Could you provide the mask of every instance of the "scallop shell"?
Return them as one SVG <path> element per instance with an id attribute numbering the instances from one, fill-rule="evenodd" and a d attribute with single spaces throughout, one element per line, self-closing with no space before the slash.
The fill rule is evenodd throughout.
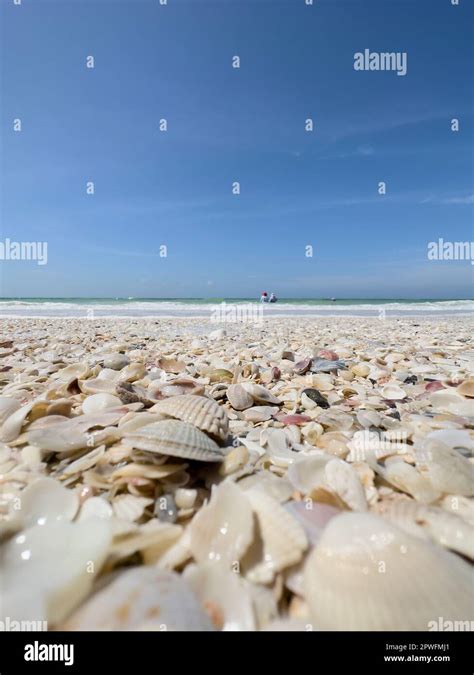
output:
<path id="1" fill-rule="evenodd" d="M 339 515 L 330 521 L 306 564 L 304 576 L 304 587 L 315 625 L 322 630 L 383 630 L 426 631 L 438 617 L 448 620 L 471 620 L 473 601 L 473 579 L 471 567 L 465 561 L 442 549 L 407 534 L 380 517 L 370 514 L 350 514 Z"/>
<path id="2" fill-rule="evenodd" d="M 252 508 L 248 498 L 245 493 L 229 480 L 225 481 L 213 489 L 210 501 L 194 517 L 190 526 L 190 549 L 196 561 L 201 563 L 208 562 L 225 566 L 229 569 L 243 557 L 253 539 L 254 527 Z"/>
<path id="3" fill-rule="evenodd" d="M 415 453 L 416 462 L 419 469 L 425 472 L 434 488 L 445 494 L 457 494 L 469 497 L 474 495 L 474 465 L 467 459 L 455 450 L 436 440 L 426 440 L 417 449 Z"/>
<path id="4" fill-rule="evenodd" d="M 150 452 L 208 462 L 218 462 L 223 461 L 225 453 L 215 442 L 199 429 L 188 423 L 173 419 L 169 419 L 144 426 L 135 431 L 124 433 L 124 442 L 136 448 Z"/>
<path id="5" fill-rule="evenodd" d="M 439 507 L 427 506 L 411 501 L 398 501 L 392 503 L 379 514 L 388 519 L 396 526 L 414 536 L 431 540 L 474 560 L 474 528 L 467 523 L 461 518 Z"/>
<path id="6" fill-rule="evenodd" d="M 187 583 L 177 574 L 149 566 L 143 566 L 130 569 L 122 573 L 104 588 L 95 593 L 61 628 L 62 630 L 79 631 L 119 631 L 142 630 L 171 631 L 213 631 L 211 622 Z"/>
<path id="7" fill-rule="evenodd" d="M 80 603 L 89 592 L 96 575 L 100 570 L 111 542 L 110 527 L 106 520 L 91 519 L 86 522 L 77 523 L 57 522 L 45 525 L 38 525 L 23 531 L 8 542 L 2 550 L 4 579 L 6 587 L 18 588 L 27 587 L 32 599 L 38 596 L 42 597 L 45 607 L 45 614 L 50 626 L 57 625 Z"/>
<path id="8" fill-rule="evenodd" d="M 243 566 L 246 571 L 246 578 L 253 583 L 270 583 L 276 573 L 300 561 L 308 544 L 305 532 L 300 523 L 274 499 L 260 490 L 247 490 L 247 495 L 257 519 L 258 531 L 258 537 L 253 547 L 250 548 L 243 562 Z"/>
<path id="9" fill-rule="evenodd" d="M 228 434 L 228 418 L 225 410 L 215 400 L 200 396 L 185 394 L 187 395 L 175 396 L 162 400 L 154 406 L 154 411 L 159 412 L 191 424 L 198 428 L 219 442 L 224 442 Z"/>
<path id="10" fill-rule="evenodd" d="M 154 500 L 149 498 L 141 497 L 129 494 L 124 494 L 116 497 L 113 502 L 112 506 L 115 514 L 118 518 L 132 522 L 140 519 L 147 507 L 153 504 Z"/>
<path id="11" fill-rule="evenodd" d="M 217 569 L 210 564 L 191 565 L 186 568 L 183 577 L 197 596 L 200 603 L 210 618 L 212 623 L 217 630 L 228 631 L 255 631 L 255 619 L 251 595 L 238 574 L 221 568 Z"/>
<path id="12" fill-rule="evenodd" d="M 77 494 L 71 490 L 64 487 L 55 480 L 51 478 L 40 478 L 29 485 L 20 495 L 21 506 L 20 515 L 23 527 L 30 527 L 36 525 L 43 525 L 63 520 L 66 521 L 72 521 L 76 514 L 79 507 L 79 500 Z"/>
<path id="13" fill-rule="evenodd" d="M 226 394 L 229 402 L 234 410 L 242 411 L 253 406 L 253 398 L 250 394 L 242 385 L 238 384 L 231 384 L 227 389 Z"/>

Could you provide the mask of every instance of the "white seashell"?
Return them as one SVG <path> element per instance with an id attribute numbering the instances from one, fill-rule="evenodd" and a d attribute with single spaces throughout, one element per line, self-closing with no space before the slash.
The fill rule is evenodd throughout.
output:
<path id="1" fill-rule="evenodd" d="M 365 377 L 364 378 L 368 376 L 370 372 L 370 367 L 368 364 L 364 363 L 359 363 L 352 366 L 351 369 L 354 375 L 361 377 Z"/>
<path id="2" fill-rule="evenodd" d="M 288 469 L 287 477 L 295 489 L 305 495 L 310 495 L 313 490 L 325 483 L 325 470 L 326 466 L 333 458 L 329 455 L 322 452 L 309 456 L 305 456 L 297 459 Z"/>
<path id="3" fill-rule="evenodd" d="M 337 516 L 329 522 L 319 542 L 307 560 L 304 578 L 305 591 L 315 625 L 322 630 L 428 630 L 440 615 L 446 620 L 468 620 L 472 619 L 473 593 L 473 579 L 470 565 L 453 554 L 411 536 L 379 517 L 371 514 L 350 513 Z"/>
<path id="4" fill-rule="evenodd" d="M 368 452 L 366 458 L 368 464 L 378 475 L 382 476 L 385 480 L 399 489 L 413 496 L 417 501 L 427 504 L 434 502 L 441 496 L 441 492 L 433 485 L 426 475 L 421 474 L 416 468 L 403 461 L 400 457 L 393 462 L 387 461 L 385 467 L 379 464 Z"/>
<path id="5" fill-rule="evenodd" d="M 57 522 L 41 526 L 35 526 L 23 531 L 5 544 L 2 552 L 3 558 L 4 582 L 9 587 L 27 587 L 33 599 L 39 595 L 44 599 L 46 618 L 51 626 L 57 625 L 82 601 L 89 591 L 95 578 L 95 574 L 91 574 L 90 569 L 98 573 L 104 561 L 111 539 L 109 524 L 105 520 L 91 519 L 86 522 L 78 523 Z"/>
<path id="6" fill-rule="evenodd" d="M 245 491 L 250 490 L 260 490 L 280 503 L 286 502 L 290 499 L 293 492 L 293 487 L 287 479 L 266 471 L 261 471 L 245 477 L 238 482 L 238 486 Z"/>
<path id="7" fill-rule="evenodd" d="M 473 526 L 474 526 L 474 500 L 465 497 L 460 495 L 446 495 L 440 502 L 441 508 L 460 517 L 466 522 Z"/>
<path id="8" fill-rule="evenodd" d="M 171 419 L 146 425 L 135 431 L 124 433 L 124 442 L 136 448 L 150 452 L 155 452 L 171 456 L 211 462 L 223 460 L 225 452 L 215 442 L 199 429 L 187 423 Z"/>
<path id="9" fill-rule="evenodd" d="M 239 384 L 231 384 L 227 389 L 226 394 L 229 402 L 234 410 L 242 411 L 249 407 L 253 406 L 253 398 L 247 390 Z"/>
<path id="10" fill-rule="evenodd" d="M 111 525 L 119 523 L 120 527 L 110 548 L 107 563 L 108 569 L 120 562 L 139 552 L 145 564 L 155 564 L 169 548 L 176 543 L 182 533 L 181 526 L 169 523 L 162 522 L 157 519 L 153 519 L 142 525 L 136 527 L 131 521 L 114 518 Z M 134 527 L 123 527 L 124 524 Z"/>
<path id="11" fill-rule="evenodd" d="M 426 440 L 416 449 L 415 456 L 417 467 L 426 474 L 434 488 L 445 494 L 457 494 L 465 496 L 474 496 L 474 465 L 467 459 L 455 450 L 435 440 Z"/>
<path id="12" fill-rule="evenodd" d="M 374 427 L 379 427 L 381 422 L 382 418 L 380 414 L 373 410 L 359 410 L 356 416 L 358 421 L 361 426 L 365 428 Z"/>
<path id="13" fill-rule="evenodd" d="M 381 393 L 382 397 L 389 400 L 401 400 L 406 398 L 406 393 L 404 389 L 394 383 L 389 383 L 381 388 Z"/>
<path id="14" fill-rule="evenodd" d="M 82 410 L 84 414 L 92 414 L 99 413 L 109 408 L 119 407 L 122 406 L 121 400 L 116 396 L 106 393 L 99 393 L 87 397 L 82 404 Z"/>
<path id="15" fill-rule="evenodd" d="M 77 494 L 71 490 L 64 487 L 53 478 L 40 478 L 29 485 L 20 495 L 21 508 L 20 515 L 23 527 L 27 528 L 36 525 L 44 525 L 59 521 L 73 521 L 79 507 L 79 500 Z"/>
<path id="16" fill-rule="evenodd" d="M 115 515 L 121 519 L 132 522 L 139 520 L 147 507 L 153 504 L 154 500 L 149 498 L 135 496 L 130 494 L 124 494 L 116 497 L 112 504 Z"/>
<path id="17" fill-rule="evenodd" d="M 474 416 L 474 401 L 464 397 L 455 391 L 448 391 L 445 389 L 433 392 L 430 397 L 431 404 L 434 410 L 441 412 L 445 412 L 463 416 Z"/>
<path id="18" fill-rule="evenodd" d="M 367 503 L 364 489 L 354 468 L 349 464 L 342 460 L 335 458 L 326 464 L 324 471 L 326 483 L 333 492 L 338 495 L 347 506 L 354 511 L 367 511 Z"/>
<path id="19" fill-rule="evenodd" d="M 247 550 L 253 539 L 254 527 L 252 508 L 247 495 L 233 483 L 227 480 L 213 488 L 210 502 L 199 510 L 190 524 L 190 549 L 196 561 L 201 563 L 208 562 L 220 564 L 228 568 L 240 560 Z"/>
<path id="20" fill-rule="evenodd" d="M 21 407 L 20 402 L 13 398 L 4 396 L 0 396 L 0 429 L 8 417 Z"/>
<path id="21" fill-rule="evenodd" d="M 7 442 L 13 441 L 18 437 L 21 432 L 21 429 L 26 418 L 30 413 L 35 405 L 40 402 L 34 401 L 24 405 L 12 412 L 11 411 L 0 429 L 0 441 Z"/>
<path id="22" fill-rule="evenodd" d="M 105 356 L 103 364 L 104 368 L 119 371 L 130 363 L 129 358 L 123 354 L 117 353 Z"/>
<path id="23" fill-rule="evenodd" d="M 159 402 L 154 407 L 154 411 L 165 414 L 169 416 L 194 425 L 220 443 L 224 442 L 228 434 L 228 418 L 225 409 L 212 399 L 200 396 L 189 394 L 170 397 Z"/>
<path id="24" fill-rule="evenodd" d="M 255 620 L 251 597 L 247 587 L 243 583 L 238 574 L 209 564 L 191 565 L 186 568 L 183 577 L 196 595 L 201 605 L 208 615 L 213 625 L 217 630 L 228 631 L 255 631 Z"/>
<path id="25" fill-rule="evenodd" d="M 210 332 L 208 336 L 210 340 L 216 340 L 221 339 L 226 336 L 226 331 L 223 329 L 217 329 L 215 330 Z"/>
<path id="26" fill-rule="evenodd" d="M 249 451 L 243 444 L 236 447 L 232 447 L 225 457 L 219 469 L 219 473 L 223 476 L 227 476 L 236 472 L 243 468 L 249 459 Z"/>
<path id="27" fill-rule="evenodd" d="M 474 528 L 458 516 L 448 512 L 442 508 L 422 505 L 412 501 L 401 501 L 390 504 L 381 514 L 395 525 L 412 535 L 431 540 L 445 547 L 453 550 L 474 560 Z"/>
<path id="28" fill-rule="evenodd" d="M 253 398 L 254 402 L 259 403 L 265 404 L 280 405 L 281 401 L 268 390 L 264 386 L 260 385 L 250 382 L 242 382 L 240 386 L 242 386 Z"/>
<path id="29" fill-rule="evenodd" d="M 256 423 L 270 420 L 272 416 L 279 412 L 279 407 L 267 406 L 254 406 L 243 411 L 243 416 L 245 420 Z"/>
<path id="30" fill-rule="evenodd" d="M 208 631 L 213 630 L 210 620 L 201 608 L 195 595 L 183 579 L 174 573 L 148 566 L 141 566 L 123 572 L 104 588 L 93 595 L 61 628 L 65 630 L 77 631 L 92 630 L 122 631 L 139 630 L 174 631 Z"/>
<path id="31" fill-rule="evenodd" d="M 87 499 L 82 505 L 76 520 L 76 522 L 81 522 L 93 518 L 100 518 L 109 519 L 113 517 L 113 511 L 112 507 L 104 497 L 94 496 Z"/>
<path id="32" fill-rule="evenodd" d="M 192 509 L 196 501 L 197 495 L 197 489 L 192 489 L 178 488 L 174 494 L 175 503 L 178 508 L 183 509 Z"/>
<path id="33" fill-rule="evenodd" d="M 462 448 L 468 451 L 474 451 L 474 439 L 470 436 L 469 431 L 458 429 L 447 429 L 440 429 L 430 432 L 424 437 L 423 442 L 431 440 L 438 441 L 450 448 Z"/>
<path id="34" fill-rule="evenodd" d="M 257 542 L 255 546 L 250 548 L 243 562 L 243 566 L 246 570 L 246 578 L 253 583 L 270 583 L 276 573 L 300 561 L 308 544 L 306 535 L 301 525 L 274 499 L 260 490 L 247 490 L 247 495 L 257 519 L 258 527 L 258 533 L 261 543 Z"/>
<path id="35" fill-rule="evenodd" d="M 327 504 L 316 503 L 311 500 L 305 500 L 303 501 L 289 501 L 284 507 L 302 526 L 307 536 L 310 545 L 316 544 L 319 540 L 326 526 L 331 519 L 341 513 L 341 510 Z"/>

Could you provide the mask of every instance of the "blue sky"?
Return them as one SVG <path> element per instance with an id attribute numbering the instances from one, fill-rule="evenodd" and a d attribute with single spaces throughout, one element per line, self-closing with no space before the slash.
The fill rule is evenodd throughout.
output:
<path id="1" fill-rule="evenodd" d="M 0 296 L 56 296 L 225 297 L 258 295 L 264 288 L 283 297 L 472 297 L 473 267 L 469 261 L 427 261 L 427 243 L 440 237 L 450 241 L 472 241 L 473 191 L 472 1 L 452 6 L 449 0 L 315 0 L 311 7 L 302 0 L 169 0 L 165 7 L 156 0 L 22 0 L 21 6 L 2 0 L 1 16 L 2 106 L 2 168 L 1 240 L 48 241 L 48 264 L 40 267 L 33 262 L 1 262 Z M 354 53 L 364 50 L 407 53 L 408 73 L 354 71 Z M 86 181 L 95 181 L 95 195 L 86 195 Z M 14 118 L 22 119 L 22 133 L 12 131 Z M 315 130 L 305 133 L 304 122 L 313 117 Z M 232 181 L 240 181 L 241 195 L 232 195 Z M 450 131 L 453 117 L 460 119 L 460 132 Z M 159 132 L 159 119 L 167 118 L 168 132 Z M 378 182 L 386 181 L 387 195 L 378 195 Z M 85 68 L 88 55 L 94 55 L 95 69 Z M 168 258 L 159 257 L 159 245 L 167 245 Z M 235 54 L 241 58 L 241 69 L 231 68 Z M 313 245 L 313 258 L 305 257 L 306 245 Z"/>

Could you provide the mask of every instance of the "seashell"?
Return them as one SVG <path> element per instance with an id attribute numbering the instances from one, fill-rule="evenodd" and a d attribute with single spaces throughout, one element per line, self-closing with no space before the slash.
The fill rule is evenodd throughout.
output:
<path id="1" fill-rule="evenodd" d="M 389 520 L 396 526 L 414 536 L 431 540 L 445 547 L 455 551 L 474 560 L 474 527 L 465 522 L 462 518 L 439 507 L 427 506 L 411 501 L 398 501 L 390 504 L 380 515 Z"/>
<path id="2" fill-rule="evenodd" d="M 312 421 L 312 418 L 306 415 L 298 414 L 291 414 L 289 415 L 281 414 L 274 417 L 281 423 L 287 425 L 303 425 L 308 423 Z"/>
<path id="3" fill-rule="evenodd" d="M 17 410 L 21 407 L 20 402 L 13 398 L 8 397 L 4 396 L 0 396 L 0 428 L 7 418 Z"/>
<path id="4" fill-rule="evenodd" d="M 81 522 L 92 518 L 92 519 L 96 518 L 111 519 L 114 513 L 112 507 L 104 497 L 94 496 L 85 500 L 80 509 L 76 522 Z"/>
<path id="5" fill-rule="evenodd" d="M 280 477 L 270 472 L 262 471 L 245 477 L 238 481 L 238 486 L 245 491 L 250 490 L 260 490 L 280 503 L 286 502 L 290 499 L 293 492 L 293 488 L 290 482 L 285 478 Z"/>
<path id="6" fill-rule="evenodd" d="M 228 401 L 234 410 L 242 411 L 253 406 L 253 398 L 247 390 L 239 384 L 231 384 L 227 389 L 226 393 Z"/>
<path id="7" fill-rule="evenodd" d="M 85 415 L 62 422 L 60 422 L 47 428 L 35 430 L 28 432 L 28 439 L 30 443 L 42 449 L 54 452 L 68 452 L 86 447 L 94 447 L 97 443 L 92 433 L 87 433 L 88 429 L 95 427 L 106 427 L 107 425 L 117 423 L 120 418 L 124 415 L 124 411 L 106 412 L 101 414 L 93 415 Z"/>
<path id="8" fill-rule="evenodd" d="M 149 394 L 147 390 L 143 387 L 126 382 L 119 382 L 116 386 L 116 393 L 121 403 L 125 404 L 142 403 L 145 407 L 149 407 L 155 404 L 157 400 L 153 397 L 153 393 Z"/>
<path id="9" fill-rule="evenodd" d="M 246 578 L 253 583 L 270 583 L 276 573 L 300 561 L 308 545 L 306 535 L 301 525 L 274 499 L 260 490 L 247 490 L 247 495 L 257 519 L 259 538 L 262 540 L 260 544 L 250 548 L 242 564 L 246 570 Z"/>
<path id="10" fill-rule="evenodd" d="M 79 507 L 79 500 L 76 493 L 64 487 L 52 478 L 39 478 L 23 490 L 20 496 L 21 507 L 20 516 L 23 527 L 27 528 L 36 525 L 45 525 L 60 521 L 73 521 Z"/>
<path id="11" fill-rule="evenodd" d="M 335 372 L 340 369 L 345 367 L 344 361 L 340 360 L 333 360 L 318 358 L 316 358 L 311 361 L 310 371 L 314 373 L 326 373 Z"/>
<path id="12" fill-rule="evenodd" d="M 365 378 L 369 375 L 370 371 L 370 366 L 365 363 L 359 363 L 352 366 L 351 369 L 354 375 Z"/>
<path id="13" fill-rule="evenodd" d="M 303 390 L 302 394 L 308 398 L 316 405 L 322 408 L 328 408 L 329 404 L 327 400 L 317 389 L 312 388 L 308 388 Z M 303 397 L 302 400 L 303 402 Z"/>
<path id="14" fill-rule="evenodd" d="M 125 522 L 127 526 L 133 525 L 132 529 L 127 532 L 117 535 L 110 548 L 107 563 L 108 570 L 118 563 L 127 559 L 139 552 L 145 565 L 156 563 L 176 542 L 182 534 L 182 528 L 177 525 L 161 522 L 157 519 L 153 519 L 138 527 L 128 521 L 122 521 L 115 519 L 113 523 L 117 522 L 121 523 Z"/>
<path id="15" fill-rule="evenodd" d="M 474 378 L 471 378 L 464 381 L 456 387 L 456 392 L 462 396 L 469 398 L 474 398 Z"/>
<path id="16" fill-rule="evenodd" d="M 254 406 L 243 411 L 243 416 L 245 420 L 256 423 L 270 420 L 279 410 L 279 407 L 269 406 Z"/>
<path id="17" fill-rule="evenodd" d="M 189 565 L 183 573 L 183 578 L 194 592 L 205 611 L 208 615 L 215 629 L 225 631 L 255 631 L 255 617 L 250 592 L 236 573 L 221 568 L 217 569 L 209 564 Z"/>
<path id="18" fill-rule="evenodd" d="M 431 394 L 430 399 L 433 409 L 440 412 L 445 412 L 463 416 L 474 416 L 474 402 L 470 400 L 470 399 L 460 395 L 457 391 L 439 390 Z"/>
<path id="19" fill-rule="evenodd" d="M 233 448 L 228 452 L 219 468 L 220 475 L 225 476 L 232 474 L 243 468 L 249 459 L 249 451 L 244 445 L 240 445 Z"/>
<path id="20" fill-rule="evenodd" d="M 436 440 L 425 440 L 421 446 L 416 449 L 415 456 L 417 467 L 424 472 L 434 488 L 445 494 L 457 494 L 470 497 L 474 495 L 474 465 L 467 459 L 455 450 Z"/>
<path id="21" fill-rule="evenodd" d="M 373 410 L 359 410 L 356 415 L 357 420 L 362 427 L 366 429 L 372 427 L 379 427 L 381 424 L 382 418 L 380 414 Z"/>
<path id="22" fill-rule="evenodd" d="M 96 576 L 88 570 L 100 571 L 111 541 L 110 526 L 105 520 L 91 519 L 80 523 L 56 522 L 45 525 L 38 525 L 25 530 L 5 544 L 3 551 L 3 579 L 7 587 L 18 588 L 27 587 L 32 598 L 39 596 L 43 599 L 46 619 L 51 625 L 57 625 L 81 602 L 88 593 Z"/>
<path id="23" fill-rule="evenodd" d="M 175 493 L 175 502 L 178 508 L 183 509 L 188 509 L 193 508 L 196 501 L 197 495 L 197 489 L 192 489 L 178 488 Z"/>
<path id="24" fill-rule="evenodd" d="M 294 369 L 294 370 L 297 374 L 302 375 L 308 372 L 311 366 L 311 364 L 312 360 L 310 358 L 306 358 L 301 361 L 295 364 Z"/>
<path id="25" fill-rule="evenodd" d="M 82 403 L 82 410 L 84 414 L 93 414 L 101 412 L 109 408 L 119 407 L 122 405 L 122 401 L 116 396 L 106 393 L 101 393 L 88 396 Z"/>
<path id="26" fill-rule="evenodd" d="M 432 392 L 440 390 L 445 389 L 444 385 L 441 382 L 437 381 L 431 381 L 433 382 L 428 382 L 425 386 L 425 390 L 429 392 Z"/>
<path id="27" fill-rule="evenodd" d="M 241 385 L 252 397 L 255 402 L 265 404 L 278 405 L 282 402 L 263 386 L 254 383 L 246 382 L 242 382 Z"/>
<path id="28" fill-rule="evenodd" d="M 130 363 L 129 358 L 123 354 L 118 353 L 116 354 L 112 354 L 105 357 L 103 363 L 104 368 L 119 371 L 121 370 Z"/>
<path id="29" fill-rule="evenodd" d="M 403 400 L 406 396 L 406 391 L 394 383 L 390 383 L 381 388 L 381 393 L 382 397 L 389 400 Z"/>
<path id="30" fill-rule="evenodd" d="M 123 436 L 124 442 L 136 448 L 150 452 L 155 452 L 166 455 L 191 459 L 201 461 L 222 461 L 224 457 L 222 449 L 210 438 L 200 430 L 188 423 L 171 419 L 146 425 L 135 431 L 127 432 Z"/>
<path id="31" fill-rule="evenodd" d="M 117 631 L 144 630 L 169 631 L 213 631 L 211 622 L 187 583 L 178 574 L 148 566 L 140 566 L 123 572 L 104 588 L 95 593 L 60 629 L 70 631 L 94 631 L 98 630 Z"/>
<path id="32" fill-rule="evenodd" d="M 139 362 L 134 362 L 127 365 L 121 370 L 117 379 L 118 382 L 133 382 L 141 379 L 145 377 L 146 373 L 146 369 L 144 364 Z"/>
<path id="33" fill-rule="evenodd" d="M 226 335 L 226 331 L 223 329 L 217 329 L 215 330 L 210 332 L 208 336 L 210 340 L 216 340 L 224 338 Z"/>
<path id="34" fill-rule="evenodd" d="M 354 511 L 367 511 L 367 503 L 364 490 L 357 473 L 351 465 L 340 459 L 335 458 L 326 464 L 324 472 L 325 474 L 325 482 L 329 487 L 348 507 Z"/>
<path id="35" fill-rule="evenodd" d="M 194 380 L 183 378 L 177 378 L 166 382 L 157 384 L 152 383 L 149 388 L 151 398 L 158 400 L 168 397 L 190 394 L 195 395 L 203 395 L 205 391 L 204 386 L 203 386 Z"/>
<path id="36" fill-rule="evenodd" d="M 186 369 L 186 364 L 183 362 L 172 358 L 168 359 L 168 358 L 163 357 L 158 360 L 157 364 L 159 368 L 168 373 L 178 374 L 182 372 Z"/>
<path id="37" fill-rule="evenodd" d="M 462 518 L 466 522 L 473 526 L 474 526 L 474 501 L 463 496 L 459 495 L 446 495 L 439 503 L 441 508 Z"/>
<path id="38" fill-rule="evenodd" d="M 200 563 L 208 562 L 222 565 L 229 568 L 244 555 L 253 539 L 254 527 L 252 508 L 248 498 L 244 492 L 233 483 L 227 480 L 218 486 L 214 486 L 209 503 L 200 509 L 193 519 L 189 527 L 190 533 L 190 549 L 196 561 Z"/>
<path id="39" fill-rule="evenodd" d="M 232 382 L 233 378 L 233 373 L 226 369 L 212 369 L 208 374 L 209 379 L 210 383 Z"/>
<path id="40" fill-rule="evenodd" d="M 116 496 L 112 504 L 115 515 L 120 519 L 132 522 L 140 519 L 144 513 L 146 508 L 152 504 L 153 504 L 153 499 L 126 494 Z"/>
<path id="41" fill-rule="evenodd" d="M 309 542 L 313 547 L 319 540 L 328 522 L 334 517 L 342 513 L 342 511 L 328 504 L 317 503 L 310 500 L 303 501 L 290 501 L 283 507 L 302 525 Z"/>
<path id="42" fill-rule="evenodd" d="M 317 356 L 318 358 L 329 360 L 336 361 L 340 358 L 339 357 L 337 353 L 331 350 L 327 350 L 325 349 L 318 351 Z"/>
<path id="43" fill-rule="evenodd" d="M 274 366 L 260 376 L 260 381 L 264 384 L 268 384 L 281 378 L 281 371 L 278 367 Z"/>
<path id="44" fill-rule="evenodd" d="M 41 403 L 33 401 L 18 408 L 14 411 L 12 410 L 4 422 L 0 429 L 0 441 L 7 442 L 7 443 L 15 440 L 19 435 L 24 422 L 33 409 L 36 403 Z M 46 405 L 46 402 L 41 402 Z"/>
<path id="45" fill-rule="evenodd" d="M 183 395 L 181 396 L 175 396 L 162 400 L 154 406 L 154 411 L 162 413 L 179 420 L 190 423 L 222 444 L 228 436 L 228 418 L 225 409 L 212 399 L 194 395 Z"/>
<path id="46" fill-rule="evenodd" d="M 441 493 L 426 476 L 420 473 L 417 469 L 400 459 L 391 463 L 386 463 L 385 469 L 373 459 L 368 452 L 366 458 L 367 462 L 373 470 L 384 478 L 387 482 L 401 490 L 411 495 L 418 501 L 425 504 L 429 504 L 439 499 Z"/>
<path id="47" fill-rule="evenodd" d="M 305 566 L 304 585 L 313 620 L 320 630 L 380 630 L 427 631 L 440 615 L 446 620 L 471 620 L 474 599 L 471 568 L 467 563 L 453 554 L 411 536 L 379 517 L 371 514 L 351 513 L 335 517 L 328 524 Z"/>

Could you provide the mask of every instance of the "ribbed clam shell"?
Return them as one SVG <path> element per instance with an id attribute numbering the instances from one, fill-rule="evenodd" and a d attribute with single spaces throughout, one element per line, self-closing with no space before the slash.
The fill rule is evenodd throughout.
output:
<path id="1" fill-rule="evenodd" d="M 473 603 L 473 575 L 471 566 L 457 556 L 439 547 L 411 536 L 380 517 L 370 514 L 351 513 L 337 516 L 328 523 L 319 542 L 307 560 L 304 576 L 304 588 L 315 625 L 322 630 L 429 630 L 431 623 L 441 617 L 445 620 L 471 620 Z"/>
<path id="2" fill-rule="evenodd" d="M 77 631 L 89 630 L 100 631 L 154 630 L 159 631 L 213 631 L 212 623 L 200 605 L 195 595 L 186 582 L 175 573 L 147 566 L 130 569 L 122 573 L 113 581 L 103 589 L 94 594 L 61 628 L 66 630 Z"/>
<path id="3" fill-rule="evenodd" d="M 226 411 L 215 400 L 204 397 L 190 394 L 170 397 L 159 402 L 154 407 L 154 411 L 166 414 L 174 418 L 190 423 L 219 442 L 224 442 L 228 434 L 228 419 Z"/>
<path id="4" fill-rule="evenodd" d="M 474 527 L 470 525 L 460 517 L 441 508 L 433 506 L 428 506 L 411 501 L 397 501 L 389 505 L 380 515 L 389 520 L 395 525 L 412 535 L 431 540 L 445 547 L 453 550 L 472 559 L 474 558 Z"/>
<path id="5" fill-rule="evenodd" d="M 155 452 L 166 455 L 202 461 L 219 462 L 223 460 L 225 453 L 212 439 L 193 425 L 183 421 L 170 419 L 153 423 L 124 434 L 124 442 L 136 448 L 150 452 Z"/>
<path id="6" fill-rule="evenodd" d="M 249 489 L 246 493 L 257 518 L 258 530 L 261 540 L 250 548 L 244 562 L 246 569 L 246 578 L 255 583 L 270 583 L 276 573 L 300 561 L 308 543 L 304 529 L 294 517 L 274 499 L 260 490 Z"/>

